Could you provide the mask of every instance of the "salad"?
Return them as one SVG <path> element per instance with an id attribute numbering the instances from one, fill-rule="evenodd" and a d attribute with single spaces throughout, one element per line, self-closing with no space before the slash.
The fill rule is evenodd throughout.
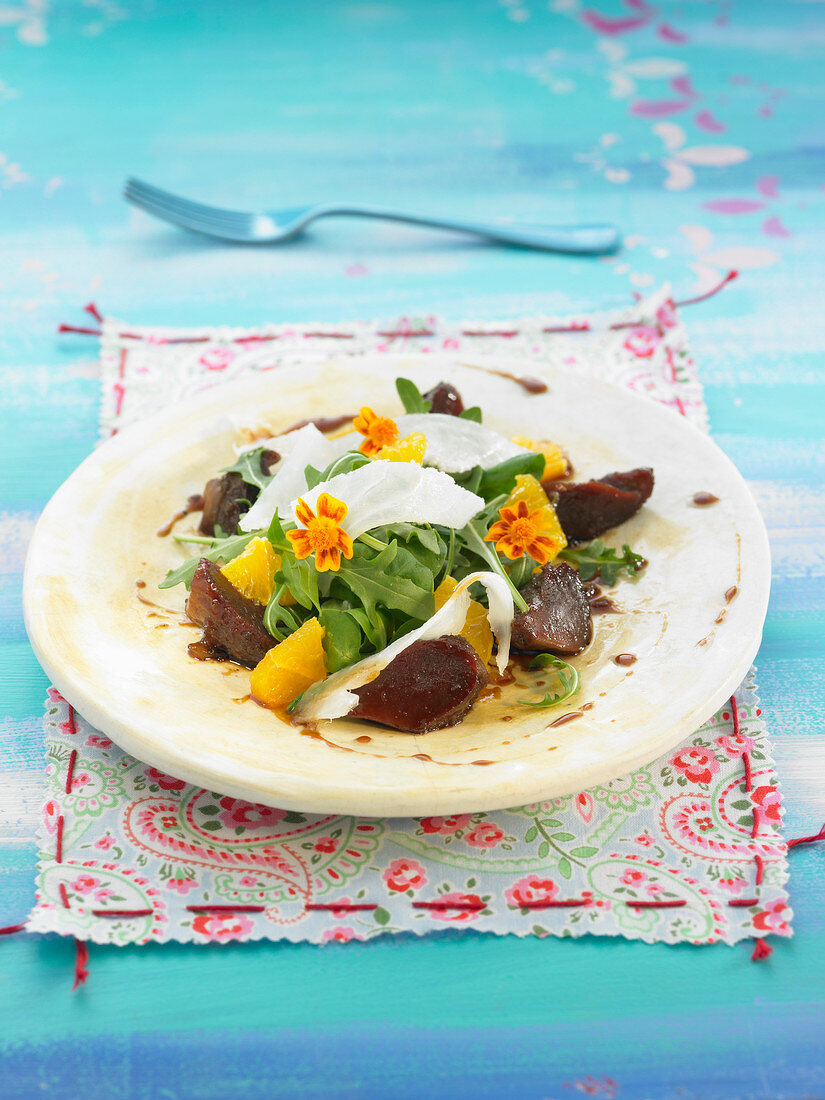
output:
<path id="1" fill-rule="evenodd" d="M 292 722 L 307 724 L 346 716 L 420 734 L 459 723 L 473 705 L 482 705 L 486 686 L 507 683 L 512 660 L 542 668 L 546 693 L 517 700 L 525 706 L 554 707 L 578 691 L 578 673 L 564 658 L 582 652 L 592 640 L 592 607 L 602 596 L 596 581 L 609 585 L 638 573 L 646 563 L 625 544 L 618 552 L 599 537 L 636 513 L 653 491 L 653 470 L 641 468 L 576 483 L 568 458 L 555 442 L 507 438 L 484 424 L 479 407 L 466 408 L 458 391 L 445 381 L 423 395 L 411 381 L 399 377 L 396 386 L 405 414 L 392 417 L 364 406 L 357 415 L 301 423 L 276 436 L 253 440 L 237 449 L 236 462 L 206 484 L 199 533 L 174 535 L 179 543 L 199 545 L 199 553 L 168 574 L 160 588 L 187 585 L 187 616 L 203 629 L 203 637 L 188 650 L 195 658 L 233 661 L 250 669 L 250 697 Z"/>

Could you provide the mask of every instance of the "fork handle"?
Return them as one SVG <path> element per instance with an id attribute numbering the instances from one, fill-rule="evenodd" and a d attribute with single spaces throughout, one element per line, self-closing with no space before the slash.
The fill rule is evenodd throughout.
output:
<path id="1" fill-rule="evenodd" d="M 331 204 L 315 212 L 317 216 L 358 216 L 467 233 L 488 239 L 518 246 L 568 253 L 599 254 L 616 251 L 621 245 L 621 236 L 617 227 L 609 224 L 592 224 L 565 226 L 554 226 L 523 224 L 504 224 L 441 218 L 404 212 L 377 206 L 354 204 Z"/>

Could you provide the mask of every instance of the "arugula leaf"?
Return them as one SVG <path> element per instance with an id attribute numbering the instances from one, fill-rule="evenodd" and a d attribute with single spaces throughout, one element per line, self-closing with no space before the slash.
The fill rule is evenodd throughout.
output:
<path id="1" fill-rule="evenodd" d="M 231 466 L 224 468 L 221 472 L 228 473 L 235 472 L 240 474 L 245 483 L 255 486 L 259 489 L 263 489 L 271 480 L 271 476 L 263 472 L 261 457 L 266 448 L 262 446 L 244 452 L 239 455 L 236 462 Z"/>
<path id="2" fill-rule="evenodd" d="M 621 557 L 613 548 L 607 547 L 603 541 L 597 538 L 582 546 L 565 548 L 559 556 L 575 565 L 583 581 L 587 582 L 599 575 L 602 582 L 607 585 L 615 585 L 619 573 L 624 571 L 630 576 L 634 576 L 648 564 L 643 557 L 633 552 L 627 543 L 623 544 Z"/>
<path id="3" fill-rule="evenodd" d="M 355 662 L 359 658 L 362 642 L 362 632 L 357 622 L 346 609 L 325 606 L 320 611 L 319 620 L 325 631 L 323 643 L 328 671 L 333 673 Z"/>
<path id="4" fill-rule="evenodd" d="M 515 486 L 517 474 L 532 474 L 540 482 L 544 471 L 545 460 L 542 454 L 534 452 L 529 452 L 517 455 L 483 471 L 477 491 L 487 501 L 496 496 L 503 493 L 509 494 Z"/>
<path id="5" fill-rule="evenodd" d="M 352 560 L 343 559 L 335 580 L 335 589 L 345 585 L 357 598 L 370 616 L 377 603 L 422 621 L 434 614 L 433 574 L 394 539 L 385 549 L 376 554 L 357 542 Z"/>
<path id="6" fill-rule="evenodd" d="M 287 588 L 286 582 L 284 582 L 277 586 L 264 612 L 264 627 L 273 637 L 280 641 L 293 632 L 302 624 L 299 617 L 290 609 L 281 605 L 280 600 Z M 279 629 L 282 622 L 286 630 Z"/>
<path id="7" fill-rule="evenodd" d="M 438 573 L 444 560 L 445 544 L 438 532 L 428 525 L 419 525 L 403 522 L 374 529 L 371 534 L 388 544 L 394 539 L 404 544 L 405 548 L 434 576 Z"/>
<path id="8" fill-rule="evenodd" d="M 450 475 L 459 486 L 468 490 L 469 492 L 478 493 L 484 471 L 481 466 L 476 465 L 469 470 L 459 473 L 454 473 Z"/>
<path id="9" fill-rule="evenodd" d="M 304 474 L 306 482 L 306 486 L 307 490 L 311 490 L 325 479 L 323 475 L 320 471 L 310 464 L 305 467 Z"/>
<path id="10" fill-rule="evenodd" d="M 157 586 L 162 589 L 172 588 L 180 583 L 184 583 L 188 589 L 201 558 L 206 558 L 214 563 L 220 560 L 226 562 L 231 561 L 243 551 L 251 539 L 262 532 L 254 531 L 224 538 L 208 540 L 211 544 L 209 548 L 196 556 L 189 559 L 176 569 L 168 572 L 164 580 Z M 195 539 L 187 540 L 182 539 L 179 541 L 199 541 Z"/>
<path id="11" fill-rule="evenodd" d="M 387 616 L 374 606 L 369 616 L 363 607 L 348 607 L 347 612 L 360 627 L 372 648 L 372 652 L 379 652 L 387 647 L 389 635 Z"/>
<path id="12" fill-rule="evenodd" d="M 398 377 L 396 381 L 396 389 L 407 414 L 428 413 L 431 407 L 431 402 L 425 400 L 415 384 L 409 379 Z"/>
<path id="13" fill-rule="evenodd" d="M 299 560 L 290 554 L 284 553 L 281 560 L 281 571 L 291 594 L 298 604 L 308 610 L 315 608 L 320 609 L 320 602 L 318 580 L 318 573 L 315 567 L 314 561 L 311 557 Z"/>
<path id="14" fill-rule="evenodd" d="M 328 480 L 339 474 L 348 473 L 370 463 L 370 457 L 355 449 L 344 453 L 331 462 L 325 470 L 321 472 L 315 485 Z M 313 488 L 314 484 L 308 487 Z"/>
<path id="15" fill-rule="evenodd" d="M 276 509 L 267 532 L 267 537 L 274 548 L 281 556 L 280 569 L 291 594 L 299 605 L 308 610 L 314 607 L 320 609 L 319 584 L 319 576 L 315 568 L 314 562 L 311 558 L 296 560 L 291 542 L 287 537 Z M 289 524 L 292 529 L 294 524 Z"/>
<path id="16" fill-rule="evenodd" d="M 482 409 L 478 406 L 473 406 L 463 410 L 459 415 L 460 418 L 473 421 L 477 423 L 482 423 Z"/>
<path id="17" fill-rule="evenodd" d="M 546 693 L 543 699 L 539 700 L 521 699 L 517 701 L 522 705 L 540 708 L 555 706 L 569 698 L 579 689 L 579 677 L 576 669 L 556 656 L 545 653 L 536 656 L 530 663 L 529 669 L 550 667 L 555 670 L 560 690 Z"/>

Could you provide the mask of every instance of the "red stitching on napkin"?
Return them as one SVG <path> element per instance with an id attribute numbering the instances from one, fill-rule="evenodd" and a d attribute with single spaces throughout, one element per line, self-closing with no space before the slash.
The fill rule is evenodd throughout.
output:
<path id="1" fill-rule="evenodd" d="M 25 924 L 21 923 L 15 925 L 0 927 L 0 936 L 15 934 L 25 929 Z"/>
<path id="2" fill-rule="evenodd" d="M 75 938 L 75 945 L 76 949 L 74 973 L 75 979 L 72 988 L 72 993 L 87 981 L 89 974 L 87 966 L 89 955 L 88 948 L 85 942 Z"/>
<path id="3" fill-rule="evenodd" d="M 727 903 L 729 907 L 736 907 L 749 908 L 758 904 L 759 899 L 755 897 L 750 898 L 732 899 Z"/>
<path id="4" fill-rule="evenodd" d="M 748 752 L 744 752 L 742 756 L 745 774 L 745 786 L 746 792 L 750 794 L 753 788 L 752 781 L 752 775 L 750 758 Z M 734 721 L 734 737 L 736 737 L 738 732 L 737 723 Z"/>
<path id="5" fill-rule="evenodd" d="M 414 901 L 411 903 L 412 907 L 417 908 L 439 910 L 480 911 L 486 908 L 486 903 L 481 901 L 477 902 L 451 902 L 435 900 L 431 901 Z"/>
<path id="6" fill-rule="evenodd" d="M 793 838 L 787 842 L 787 849 L 790 850 L 797 846 L 810 844 L 825 840 L 825 823 L 816 835 L 807 836 L 805 837 Z"/>
<path id="7" fill-rule="evenodd" d="M 61 882 L 59 885 L 59 892 L 63 905 L 66 909 L 70 908 L 70 904 L 65 883 Z"/>
<path id="8" fill-rule="evenodd" d="M 640 900 L 636 901 L 628 900 L 624 902 L 625 906 L 636 908 L 673 908 L 685 906 L 688 902 L 684 899 L 675 899 L 673 900 Z"/>
<path id="9" fill-rule="evenodd" d="M 84 307 L 84 311 L 90 314 L 98 323 L 103 324 L 104 319 L 94 302 L 90 302 Z"/>
<path id="10" fill-rule="evenodd" d="M 56 835 L 56 844 L 55 859 L 57 863 L 62 863 L 63 835 L 64 819 L 63 815 L 60 815 L 57 820 Z"/>
<path id="11" fill-rule="evenodd" d="M 91 915 L 99 917 L 134 917 L 151 916 L 154 911 L 150 908 L 142 909 L 91 909 Z"/>
<path id="12" fill-rule="evenodd" d="M 762 882 L 764 873 L 764 862 L 762 858 L 758 853 L 753 856 L 756 867 L 755 885 L 760 886 Z"/>
<path id="13" fill-rule="evenodd" d="M 74 768 L 77 756 L 77 749 L 72 749 L 69 757 L 65 785 L 65 794 L 71 794 Z"/>
<path id="14" fill-rule="evenodd" d="M 703 294 L 672 303 L 676 308 L 700 303 L 714 296 L 738 276 L 737 270 L 731 270 L 718 284 Z M 378 336 L 386 338 L 431 337 L 437 335 L 433 329 L 402 329 L 376 332 Z M 590 324 L 586 322 L 574 322 L 566 326 L 551 326 L 541 329 L 545 333 L 575 333 L 592 331 Z M 463 330 L 462 335 L 470 337 L 496 336 L 509 338 L 518 335 L 519 330 Z M 204 343 L 210 341 L 210 336 L 157 338 L 155 342 L 162 344 Z M 56 330 L 62 333 L 102 336 L 102 330 L 62 324 Z M 261 334 L 232 338 L 231 343 L 263 342 L 281 339 L 280 334 Z M 354 339 L 354 333 L 320 332 L 303 333 L 303 338 Z M 615 322 L 608 328 L 615 330 L 635 327 L 640 321 Z M 145 336 L 130 332 L 119 332 L 118 339 L 146 340 Z M 103 323 L 97 308 L 91 304 L 84 308 Z"/>
<path id="15" fill-rule="evenodd" d="M 378 908 L 378 904 L 356 903 L 349 903 L 345 902 L 337 903 L 309 903 L 304 907 L 308 911 L 345 911 L 349 912 L 368 911 L 372 911 Z"/>
<path id="16" fill-rule="evenodd" d="M 766 959 L 773 953 L 773 949 L 764 938 L 755 938 L 754 949 L 750 957 L 752 961 L 761 961 Z"/>
<path id="17" fill-rule="evenodd" d="M 716 295 L 730 283 L 738 277 L 739 273 L 737 269 L 731 269 L 718 284 L 703 294 L 687 299 L 675 302 L 674 305 L 680 307 L 701 303 Z"/>
<path id="18" fill-rule="evenodd" d="M 584 899 L 572 898 L 574 899 L 554 899 L 531 901 L 524 902 L 516 906 L 510 908 L 537 910 L 556 908 L 581 907 L 588 905 L 588 901 Z"/>
<path id="19" fill-rule="evenodd" d="M 201 905 L 189 905 L 185 907 L 187 911 L 198 912 L 264 912 L 266 907 L 262 905 L 239 905 L 203 904 Z"/>
<path id="20" fill-rule="evenodd" d="M 76 735 L 77 732 L 74 708 L 69 704 L 67 704 L 68 708 L 68 715 L 67 719 L 68 731 L 69 735 Z"/>

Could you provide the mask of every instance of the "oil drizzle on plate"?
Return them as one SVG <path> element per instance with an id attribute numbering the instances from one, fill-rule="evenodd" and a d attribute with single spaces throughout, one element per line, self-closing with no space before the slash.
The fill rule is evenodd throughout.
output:
<path id="1" fill-rule="evenodd" d="M 177 522 L 193 512 L 202 511 L 204 507 L 204 499 L 202 494 L 195 494 L 189 497 L 184 507 L 174 514 L 170 520 L 160 528 L 156 533 L 158 537 L 165 537 L 169 535 Z"/>

